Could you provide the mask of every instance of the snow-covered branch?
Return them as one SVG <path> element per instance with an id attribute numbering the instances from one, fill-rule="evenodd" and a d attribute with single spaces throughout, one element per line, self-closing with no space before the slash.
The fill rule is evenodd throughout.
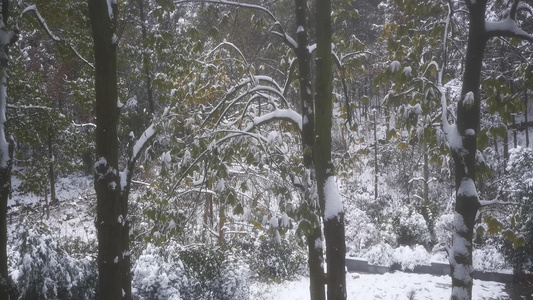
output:
<path id="1" fill-rule="evenodd" d="M 291 109 L 277 109 L 269 113 L 253 118 L 253 122 L 247 126 L 248 127 L 243 130 L 247 132 L 254 130 L 253 129 L 264 124 L 279 120 L 289 121 L 298 127 L 301 132 L 302 128 L 302 116 L 295 111 Z"/>
<path id="2" fill-rule="evenodd" d="M 519 11 L 526 11 L 533 15 L 533 10 L 531 6 L 518 0 L 514 0 L 512 3 L 509 14 L 507 18 L 501 21 L 493 22 L 485 21 L 485 34 L 487 39 L 495 37 L 506 37 L 517 38 L 533 42 L 533 35 L 530 34 L 518 27 L 516 18 Z"/>
<path id="3" fill-rule="evenodd" d="M 533 35 L 530 34 L 519 28 L 516 21 L 509 17 L 504 20 L 496 22 L 486 22 L 485 27 L 486 35 L 487 39 L 495 37 L 506 37 L 517 38 L 529 41 L 529 42 L 533 42 Z"/>
<path id="4" fill-rule="evenodd" d="M 29 109 L 36 110 L 55 111 L 56 109 L 50 107 L 44 106 L 25 105 L 14 105 L 8 104 L 7 107 L 8 109 L 21 110 L 31 110 Z"/>
<path id="5" fill-rule="evenodd" d="M 36 17 L 38 22 L 45 31 L 50 38 L 55 42 L 59 43 L 63 43 L 70 48 L 73 53 L 81 60 L 87 65 L 93 69 L 94 69 L 94 65 L 87 60 L 83 57 L 81 55 L 74 47 L 71 43 L 64 40 L 56 36 L 49 28 L 44 18 L 42 17 L 37 8 L 36 5 L 30 5 L 21 13 L 20 18 L 21 18 L 27 13 L 33 13 Z"/>
<path id="6" fill-rule="evenodd" d="M 516 202 L 504 201 L 497 199 L 493 199 L 495 200 L 479 200 L 479 203 L 481 207 L 484 207 L 492 205 L 516 205 L 520 204 Z"/>

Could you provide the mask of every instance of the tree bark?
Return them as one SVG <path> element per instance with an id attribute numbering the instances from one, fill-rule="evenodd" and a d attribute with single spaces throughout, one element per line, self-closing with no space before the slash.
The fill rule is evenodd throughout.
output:
<path id="1" fill-rule="evenodd" d="M 98 233 L 98 299 L 131 299 L 131 282 L 129 252 L 129 227 L 127 221 L 127 194 L 122 198 L 121 191 L 121 183 L 118 171 L 118 142 L 117 129 L 119 112 L 117 106 L 118 97 L 117 82 L 117 47 L 115 31 L 117 26 L 118 8 L 116 3 L 111 2 L 112 14 L 108 12 L 108 0 L 88 0 L 89 14 L 94 44 L 95 69 L 96 117 L 96 150 L 95 177 L 94 182 L 97 199 L 97 211 L 96 226 Z"/>
<path id="2" fill-rule="evenodd" d="M 11 173 L 13 148 L 12 144 L 8 142 L 7 131 L 5 126 L 6 120 L 7 98 L 7 71 L 9 60 L 8 48 L 18 40 L 18 31 L 10 31 L 4 26 L 8 26 L 9 8 L 9 1 L 2 0 L 2 26 L 0 29 L 1 40 L 0 38 L 0 300 L 10 300 L 11 281 L 8 273 L 7 254 L 7 209 L 8 199 L 11 192 Z"/>
<path id="3" fill-rule="evenodd" d="M 377 111 L 378 110 L 374 109 L 373 114 L 373 118 L 374 144 L 374 195 L 374 200 L 377 200 L 378 196 L 378 175 L 378 150 L 377 129 Z"/>
<path id="4" fill-rule="evenodd" d="M 308 265 L 310 273 L 310 300 L 325 300 L 325 283 L 323 263 L 322 233 L 320 223 L 320 209 L 313 191 L 316 187 L 316 183 L 314 172 L 313 160 L 315 112 L 312 91 L 311 66 L 311 56 L 308 49 L 308 9 L 306 0 L 295 0 L 295 8 L 296 24 L 299 29 L 297 33 L 298 48 L 296 50 L 296 54 L 298 58 L 298 78 L 300 86 L 300 93 L 302 114 L 303 118 L 302 131 L 302 139 L 303 159 L 305 171 L 304 177 L 310 177 L 305 180 L 304 203 L 308 208 L 310 227 L 309 232 L 306 233 L 306 239 L 308 246 Z"/>
<path id="5" fill-rule="evenodd" d="M 326 181 L 334 180 L 334 168 L 331 158 L 332 99 L 332 68 L 331 47 L 332 37 L 331 14 L 331 0 L 316 0 L 316 39 L 317 43 L 316 74 L 315 119 L 316 124 L 315 131 L 314 159 L 320 207 L 323 216 L 324 226 L 324 234 L 326 242 L 327 276 L 327 300 L 337 300 L 346 299 L 345 258 L 344 214 L 341 209 L 333 216 L 325 215 L 325 209 L 332 197 L 325 195 Z"/>
<path id="6" fill-rule="evenodd" d="M 526 143 L 525 147 L 529 147 L 529 134 L 528 109 L 528 103 L 527 90 L 525 90 L 524 93 L 524 104 L 525 110 L 524 108 L 525 113 L 524 114 L 525 120 L 524 120 L 526 125 L 525 127 L 525 131 Z"/>
<path id="7" fill-rule="evenodd" d="M 465 69 L 461 94 L 461 99 L 457 111 L 457 129 L 462 140 L 462 147 L 451 151 L 455 165 L 455 182 L 456 200 L 453 239 L 453 245 L 449 257 L 451 269 L 452 285 L 452 299 L 471 299 L 473 282 L 472 247 L 473 231 L 477 212 L 480 206 L 475 188 L 476 168 L 477 137 L 480 127 L 480 85 L 482 62 L 486 43 L 485 30 L 485 13 L 487 0 L 466 2 L 470 13 L 470 20 Z M 466 94 L 471 92 L 474 97 L 474 103 L 470 105 L 464 101 Z"/>
<path id="8" fill-rule="evenodd" d="M 54 163 L 55 161 L 53 149 L 53 139 L 52 128 L 49 128 L 48 142 L 49 158 L 49 173 L 50 195 L 50 205 L 54 205 L 58 203 L 56 196 L 55 183 L 55 172 Z"/>

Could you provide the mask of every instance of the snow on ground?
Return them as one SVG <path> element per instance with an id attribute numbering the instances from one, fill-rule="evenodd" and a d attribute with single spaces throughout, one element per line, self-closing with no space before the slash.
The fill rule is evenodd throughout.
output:
<path id="1" fill-rule="evenodd" d="M 347 275 L 347 300 L 386 299 L 393 299 L 397 300 L 410 299 L 415 299 L 419 300 L 426 299 L 436 300 L 443 299 L 449 299 L 451 294 L 451 280 L 449 276 L 436 276 L 425 274 L 415 274 L 399 272 L 395 272 L 382 275 L 353 273 Z M 251 293 L 251 299 L 264 300 L 284 299 L 297 300 L 305 300 L 309 299 L 309 278 L 303 277 L 294 281 L 287 281 L 280 284 L 273 283 L 269 284 L 263 283 L 255 283 L 250 287 Z M 474 300 L 503 299 L 510 299 L 504 290 L 506 285 L 497 282 L 474 280 L 473 297 Z"/>
<path id="2" fill-rule="evenodd" d="M 80 198 L 87 198 L 89 193 L 94 194 L 93 184 L 93 180 L 92 176 L 74 175 L 69 175 L 71 176 L 58 178 L 56 182 L 56 196 L 59 201 L 70 200 Z M 41 196 L 30 193 L 24 193 L 18 190 L 22 182 L 19 178 L 12 177 L 12 184 L 13 190 L 12 197 L 8 201 L 8 207 L 22 205 L 44 205 L 44 196 Z"/>
<path id="3" fill-rule="evenodd" d="M 86 242 L 96 239 L 96 230 L 94 226 L 94 214 L 92 211 L 96 205 L 93 184 L 93 180 L 92 176 L 75 175 L 69 175 L 71 176 L 58 178 L 56 182 L 56 195 L 60 205 L 50 205 L 50 218 L 46 219 L 44 208 L 45 205 L 44 196 L 38 196 L 34 194 L 24 194 L 17 189 L 22 182 L 17 178 L 13 177 L 13 197 L 8 200 L 8 222 L 10 230 L 14 230 L 16 224 L 24 219 L 29 220 L 43 222 L 57 238 L 76 238 Z M 24 206 L 30 207 L 32 209 L 25 209 Z"/>

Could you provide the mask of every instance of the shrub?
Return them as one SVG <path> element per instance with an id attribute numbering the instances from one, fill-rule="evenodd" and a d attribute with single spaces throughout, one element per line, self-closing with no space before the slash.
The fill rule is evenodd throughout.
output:
<path id="1" fill-rule="evenodd" d="M 481 248 L 473 250 L 473 265 L 475 270 L 486 271 L 498 271 L 502 270 L 506 267 L 504 258 L 501 252 L 497 250 L 495 246 L 491 245 L 487 245 Z"/>
<path id="2" fill-rule="evenodd" d="M 262 240 L 250 261 L 250 266 L 262 280 L 271 280 L 278 281 L 290 279 L 293 279 L 296 275 L 301 274 L 306 267 L 306 257 L 301 248 L 293 240 L 292 242 L 282 238 L 280 243 L 269 240 Z"/>
<path id="3" fill-rule="evenodd" d="M 360 250 L 360 249 L 367 248 L 373 244 L 374 244 L 378 237 L 378 233 L 376 227 L 372 223 L 370 219 L 361 209 L 354 208 L 346 212 L 345 220 L 346 222 L 346 240 L 347 252 L 352 252 Z"/>
<path id="4" fill-rule="evenodd" d="M 18 252 L 17 267 L 11 274 L 20 295 L 19 299 L 94 299 L 97 276 L 95 261 L 90 258 L 76 259 L 71 257 L 60 248 L 50 234 L 46 233 L 46 229 L 37 225 L 31 227 L 22 225 L 17 229 L 17 234 L 20 238 L 14 247 L 14 251 Z"/>
<path id="5" fill-rule="evenodd" d="M 415 266 L 420 265 L 430 265 L 430 255 L 422 245 L 417 245 L 413 248 L 404 246 L 399 247 L 394 250 L 393 258 L 393 262 L 400 264 L 402 270 L 408 269 L 413 270 Z"/>
<path id="6" fill-rule="evenodd" d="M 425 220 L 422 215 L 416 212 L 408 212 L 402 211 L 399 215 L 395 220 L 395 227 L 399 245 L 412 246 L 419 244 L 428 245 L 431 241 L 431 237 Z"/>
<path id="7" fill-rule="evenodd" d="M 132 292 L 134 299 L 159 300 L 169 299 L 170 300 L 181 300 L 180 290 L 184 287 L 188 285 L 188 281 L 184 271 L 184 267 L 182 263 L 172 255 L 158 247 L 149 244 L 136 261 L 132 269 L 133 276 L 132 279 Z"/>
<path id="8" fill-rule="evenodd" d="M 178 300 L 184 299 L 207 300 L 248 300 L 248 267 L 229 255 L 229 259 L 226 252 L 203 245 L 183 249 L 178 246 L 174 246 L 170 243 L 163 247 L 159 247 L 149 244 L 136 261 L 133 270 L 133 295 L 135 299 L 144 300 L 161 300 L 165 299 Z"/>
<path id="9" fill-rule="evenodd" d="M 393 258 L 394 250 L 391 246 L 387 244 L 381 243 L 370 248 L 362 257 L 367 260 L 369 264 L 374 265 L 389 267 L 393 264 Z"/>

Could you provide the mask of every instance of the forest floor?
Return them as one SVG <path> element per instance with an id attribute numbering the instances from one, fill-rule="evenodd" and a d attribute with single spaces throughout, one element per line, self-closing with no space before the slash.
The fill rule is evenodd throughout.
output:
<path id="1" fill-rule="evenodd" d="M 381 299 L 408 300 L 413 299 L 420 300 L 424 299 L 439 300 L 449 299 L 451 294 L 451 280 L 449 276 L 436 276 L 425 274 L 414 274 L 397 271 L 393 273 L 386 273 L 382 275 L 352 273 L 347 276 L 347 300 L 354 300 Z M 293 281 L 286 281 L 278 284 L 274 283 L 256 283 L 251 286 L 251 299 L 264 300 L 284 299 L 297 300 L 305 300 L 309 299 L 309 278 L 303 277 Z M 505 290 L 506 284 L 489 281 L 474 280 L 473 297 L 474 300 L 485 300 L 492 299 L 496 300 L 511 299 Z"/>

